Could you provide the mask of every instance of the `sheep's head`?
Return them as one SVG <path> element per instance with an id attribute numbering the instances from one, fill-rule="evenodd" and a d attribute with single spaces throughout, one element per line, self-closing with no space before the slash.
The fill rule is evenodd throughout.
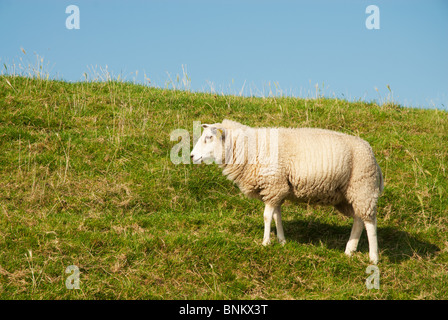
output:
<path id="1" fill-rule="evenodd" d="M 193 161 L 193 163 L 197 164 L 203 162 L 207 164 L 214 162 L 218 163 L 222 163 L 223 154 L 224 130 L 219 124 L 203 124 L 204 131 L 194 147 L 190 155 Z"/>

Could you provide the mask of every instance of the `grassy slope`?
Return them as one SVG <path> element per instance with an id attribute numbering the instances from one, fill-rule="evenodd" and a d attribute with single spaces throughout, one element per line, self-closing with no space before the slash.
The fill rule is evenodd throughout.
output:
<path id="1" fill-rule="evenodd" d="M 246 98 L 156 89 L 116 82 L 94 83 L 68 83 L 25 78 L 1 76 L 0 81 L 0 298 L 61 299 L 253 299 L 257 298 L 270 299 L 412 299 L 448 297 L 448 196 L 448 113 L 436 110 L 421 110 L 330 99 Z M 216 122 L 226 117 L 256 126 L 300 126 L 323 127 L 361 136 L 371 143 L 385 177 L 385 191 L 379 206 L 379 233 L 381 290 L 368 290 L 365 284 L 368 261 L 366 234 L 362 235 L 359 250 L 352 259 L 344 256 L 344 248 L 351 229 L 351 220 L 336 214 L 332 208 L 284 205 L 284 227 L 288 242 L 283 248 L 276 242 L 268 248 L 261 247 L 263 227 L 261 202 L 245 199 L 216 166 L 173 165 L 169 158 L 170 150 L 176 142 L 170 141 L 169 133 L 178 127 L 192 131 L 193 121 Z M 76 264 L 80 269 L 81 290 L 67 290 L 65 268 Z"/>

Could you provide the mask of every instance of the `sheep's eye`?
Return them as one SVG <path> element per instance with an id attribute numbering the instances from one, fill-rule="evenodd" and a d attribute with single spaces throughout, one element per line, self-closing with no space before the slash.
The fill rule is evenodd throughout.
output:
<path id="1" fill-rule="evenodd" d="M 207 143 L 207 140 L 211 140 L 212 138 L 212 136 L 206 136 L 204 140 L 204 143 Z"/>

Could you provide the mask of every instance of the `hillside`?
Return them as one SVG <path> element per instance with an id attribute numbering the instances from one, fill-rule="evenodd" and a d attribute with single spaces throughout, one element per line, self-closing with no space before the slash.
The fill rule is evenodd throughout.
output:
<path id="1" fill-rule="evenodd" d="M 0 76 L 0 299 L 447 299 L 448 292 L 448 113 L 444 111 L 403 108 L 392 103 L 383 105 L 322 98 L 315 99 L 242 97 L 159 89 L 115 81 L 70 83 L 21 77 Z M 380 289 L 367 289 L 368 244 L 364 231 L 357 253 L 350 259 L 343 254 L 349 236 L 352 222 L 328 207 L 299 206 L 287 203 L 282 207 L 287 244 L 283 247 L 275 242 L 267 248 L 261 246 L 263 230 L 263 203 L 243 197 L 235 186 L 223 176 L 220 169 L 214 165 L 172 164 L 169 151 L 178 142 L 169 140 L 174 129 L 187 129 L 192 136 L 193 120 L 205 123 L 220 122 L 224 117 L 254 126 L 321 127 L 360 136 L 372 145 L 385 179 L 385 191 L 379 202 L 378 223 Z M 80 290 L 66 289 L 66 267 L 76 265 L 80 272 Z"/>

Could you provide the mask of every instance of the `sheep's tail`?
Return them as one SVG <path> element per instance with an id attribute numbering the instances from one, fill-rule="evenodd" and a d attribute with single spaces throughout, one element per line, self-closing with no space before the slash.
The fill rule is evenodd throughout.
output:
<path id="1" fill-rule="evenodd" d="M 379 183 L 379 190 L 380 194 L 383 192 L 384 188 L 384 182 L 382 172 L 380 166 L 377 164 L 378 171 L 377 171 Z"/>

